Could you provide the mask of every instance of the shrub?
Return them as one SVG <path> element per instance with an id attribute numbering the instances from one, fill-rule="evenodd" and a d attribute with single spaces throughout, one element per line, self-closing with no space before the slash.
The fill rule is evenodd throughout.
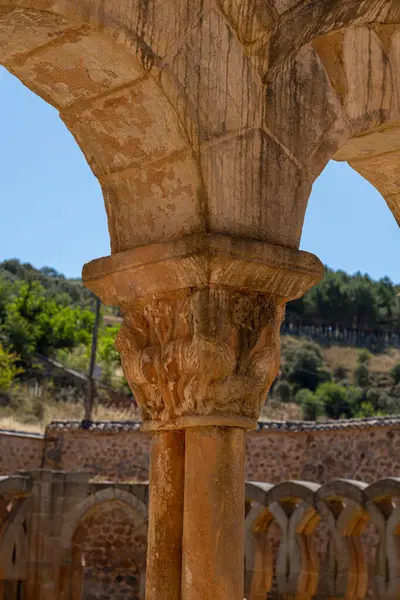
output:
<path id="1" fill-rule="evenodd" d="M 395 386 L 400 383 L 400 363 L 398 363 L 391 369 L 390 374 L 393 380 L 393 386 Z"/>
<path id="2" fill-rule="evenodd" d="M 304 420 L 311 421 L 315 421 L 319 415 L 323 414 L 323 408 L 319 399 L 315 393 L 308 389 L 305 388 L 298 391 L 295 398 L 296 402 L 301 406 L 303 412 L 303 416 Z"/>
<path id="3" fill-rule="evenodd" d="M 312 343 L 303 343 L 301 346 L 290 350 L 286 353 L 285 360 L 285 364 L 283 370 L 286 379 L 293 385 L 295 390 L 306 388 L 314 391 L 321 382 L 329 381 L 330 377 L 329 373 L 323 366 L 323 359 L 319 347 Z"/>
<path id="4" fill-rule="evenodd" d="M 372 417 L 372 416 L 376 415 L 376 412 L 374 407 L 371 403 L 367 402 L 362 402 L 360 407 L 358 411 L 357 412 L 356 416 L 360 418 Z"/>
<path id="5" fill-rule="evenodd" d="M 370 350 L 364 349 L 358 351 L 358 363 L 359 365 L 363 364 L 364 365 L 368 365 L 372 356 L 371 352 L 368 351 Z"/>
<path id="6" fill-rule="evenodd" d="M 356 368 L 354 372 L 354 379 L 356 384 L 360 387 L 364 388 L 368 387 L 370 380 L 370 376 L 368 366 L 364 363 L 360 363 Z"/>
<path id="7" fill-rule="evenodd" d="M 347 370 L 343 365 L 339 365 L 334 369 L 333 373 L 333 377 L 336 382 L 340 382 L 346 380 L 347 376 Z"/>
<path id="8" fill-rule="evenodd" d="M 292 398 L 292 391 L 290 383 L 285 380 L 281 380 L 276 383 L 276 384 L 274 388 L 274 396 L 277 398 L 282 402 L 290 402 Z"/>
<path id="9" fill-rule="evenodd" d="M 328 382 L 321 385 L 317 388 L 316 395 L 324 409 L 325 414 L 330 418 L 334 419 L 345 418 L 350 418 L 355 415 L 359 407 L 361 396 L 361 392 L 357 388 L 349 387 L 345 387 L 336 383 Z"/>
<path id="10" fill-rule="evenodd" d="M 374 410 L 378 410 L 382 393 L 379 389 L 373 388 L 371 388 L 367 390 L 365 397 L 367 403 L 374 407 Z"/>

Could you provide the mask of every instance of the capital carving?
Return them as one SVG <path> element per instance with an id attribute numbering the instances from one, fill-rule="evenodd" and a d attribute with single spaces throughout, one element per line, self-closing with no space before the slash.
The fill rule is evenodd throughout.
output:
<path id="1" fill-rule="evenodd" d="M 84 270 L 84 282 L 107 303 L 119 305 L 125 319 L 117 340 L 117 348 L 120 352 L 125 376 L 140 407 L 145 426 L 152 429 L 189 426 L 201 423 L 250 427 L 254 425 L 269 388 L 278 372 L 280 357 L 280 329 L 287 299 L 299 296 L 322 276 L 322 267 L 317 259 L 311 255 L 269 246 L 260 242 L 233 241 L 222 236 L 191 236 L 181 241 L 141 248 L 91 263 Z"/>
<path id="2" fill-rule="evenodd" d="M 133 306 L 123 307 L 124 324 L 118 336 L 117 347 L 121 354 L 125 375 L 141 408 L 143 419 L 167 422 L 181 417 L 206 416 L 228 416 L 256 419 L 268 389 L 279 369 L 279 332 L 284 310 L 284 302 L 270 296 L 246 293 L 222 287 L 195 289 L 187 288 L 172 295 L 159 298 L 147 298 Z"/>

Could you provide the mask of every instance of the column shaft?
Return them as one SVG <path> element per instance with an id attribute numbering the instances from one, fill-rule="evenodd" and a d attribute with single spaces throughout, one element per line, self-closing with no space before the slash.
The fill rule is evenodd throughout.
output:
<path id="1" fill-rule="evenodd" d="M 244 476 L 245 430 L 233 427 L 205 427 L 186 430 L 185 485 L 184 529 L 183 538 L 183 555 L 182 600 L 243 600 L 244 572 Z"/>
<path id="2" fill-rule="evenodd" d="M 185 448 L 185 435 L 183 431 L 162 431 L 153 434 L 151 454 L 148 547 L 146 593 L 146 600 L 181 600 L 182 554 L 183 507 Z"/>

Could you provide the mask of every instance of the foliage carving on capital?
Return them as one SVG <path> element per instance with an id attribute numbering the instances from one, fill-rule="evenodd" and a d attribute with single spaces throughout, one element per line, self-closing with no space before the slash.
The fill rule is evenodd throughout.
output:
<path id="1" fill-rule="evenodd" d="M 227 415 L 257 419 L 269 388 L 278 372 L 280 357 L 280 342 L 279 335 L 285 304 L 283 298 L 247 292 L 217 286 L 198 289 L 189 288 L 159 297 L 148 297 L 127 306 L 123 306 L 124 322 L 117 339 L 117 347 L 120 352 L 125 376 L 140 407 L 144 421 L 170 422 L 182 417 Z"/>

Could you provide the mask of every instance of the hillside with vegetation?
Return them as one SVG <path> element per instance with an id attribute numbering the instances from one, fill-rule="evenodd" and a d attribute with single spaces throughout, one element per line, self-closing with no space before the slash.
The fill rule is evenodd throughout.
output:
<path id="1" fill-rule="evenodd" d="M 357 272 L 353 277 L 342 271 L 334 271 L 325 267 L 325 277 L 319 284 L 307 292 L 301 299 L 291 302 L 287 306 L 286 320 L 307 325 L 314 325 L 330 326 L 367 331 L 400 333 L 400 285 L 393 284 L 389 278 L 385 277 L 376 282 L 368 276 Z"/>
<path id="2" fill-rule="evenodd" d="M 272 419 L 332 419 L 400 413 L 400 351 L 397 337 L 400 333 L 400 288 L 387 278 L 375 282 L 362 273 L 350 276 L 343 272 L 327 269 L 325 279 L 301 299 L 288 304 L 283 332 L 292 334 L 282 336 L 282 366 L 263 411 L 263 416 Z M 95 309 L 95 298 L 78 279 L 68 279 L 48 266 L 39 270 L 15 260 L 0 262 L 0 427 L 13 426 L 29 428 L 41 428 L 52 419 L 82 419 Z M 99 419 L 132 418 L 137 412 L 134 400 L 123 377 L 114 341 L 120 327 L 119 310 L 102 307 L 96 362 L 96 403 L 93 417 Z M 350 332 L 355 333 L 360 347 L 345 345 Z"/>

